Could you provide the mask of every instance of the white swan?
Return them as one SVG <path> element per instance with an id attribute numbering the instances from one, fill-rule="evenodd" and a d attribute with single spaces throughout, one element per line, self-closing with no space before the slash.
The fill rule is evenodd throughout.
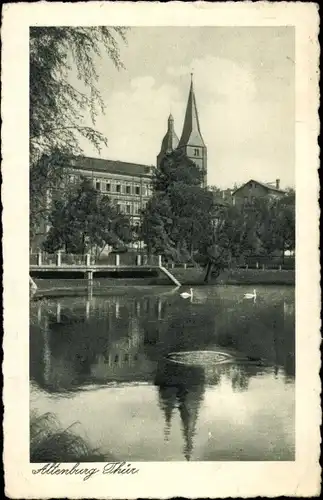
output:
<path id="1" fill-rule="evenodd" d="M 190 288 L 190 293 L 184 292 L 180 294 L 181 297 L 186 299 L 187 298 L 191 297 L 192 299 L 193 295 L 193 290 L 194 289 Z"/>
<path id="2" fill-rule="evenodd" d="M 249 299 L 256 299 L 257 295 L 256 290 L 255 288 L 253 291 L 253 293 L 248 293 L 244 294 L 244 298 Z"/>

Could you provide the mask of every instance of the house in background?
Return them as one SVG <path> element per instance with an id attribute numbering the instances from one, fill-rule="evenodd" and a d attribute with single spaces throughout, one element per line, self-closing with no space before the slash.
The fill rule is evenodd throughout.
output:
<path id="1" fill-rule="evenodd" d="M 233 204 L 237 204 L 252 203 L 252 201 L 258 198 L 266 197 L 277 198 L 283 197 L 286 193 L 284 190 L 280 189 L 280 180 L 277 178 L 275 182 L 269 183 L 265 183 L 261 182 L 251 179 L 246 183 L 236 189 L 232 194 Z"/>

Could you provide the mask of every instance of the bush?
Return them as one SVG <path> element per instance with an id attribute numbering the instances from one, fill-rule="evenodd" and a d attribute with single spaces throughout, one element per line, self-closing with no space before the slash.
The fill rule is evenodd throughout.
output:
<path id="1" fill-rule="evenodd" d="M 77 435 L 71 430 L 72 426 L 66 429 L 61 429 L 54 415 L 49 412 L 39 416 L 33 413 L 30 420 L 30 462 L 34 463 L 55 462 L 53 463 L 64 462 L 98 462 L 105 461 L 110 459 L 92 448 L 86 443 L 84 439 Z"/>

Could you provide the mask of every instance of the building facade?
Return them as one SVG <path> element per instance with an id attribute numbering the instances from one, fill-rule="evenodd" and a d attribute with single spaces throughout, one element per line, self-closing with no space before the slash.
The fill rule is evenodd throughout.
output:
<path id="1" fill-rule="evenodd" d="M 151 182 L 154 166 L 102 159 L 85 157 L 76 157 L 72 162 L 72 167 L 70 170 L 70 181 L 77 182 L 82 176 L 89 179 L 93 182 L 93 186 L 101 193 L 109 196 L 112 202 L 116 204 L 120 212 L 127 214 L 135 225 L 139 222 L 141 211 L 145 208 L 148 201 L 152 194 L 152 187 Z"/>

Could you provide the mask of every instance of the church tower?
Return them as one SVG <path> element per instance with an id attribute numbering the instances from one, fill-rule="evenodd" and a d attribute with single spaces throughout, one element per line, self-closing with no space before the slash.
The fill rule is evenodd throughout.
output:
<path id="1" fill-rule="evenodd" d="M 157 167 L 159 167 L 161 161 L 165 154 L 169 153 L 173 151 L 177 148 L 179 141 L 174 129 L 174 119 L 172 115 L 170 113 L 168 120 L 168 128 L 166 134 L 163 139 L 160 152 L 157 157 Z"/>
<path id="2" fill-rule="evenodd" d="M 186 156 L 194 162 L 198 166 L 204 170 L 204 177 L 202 187 L 207 187 L 207 148 L 202 137 L 200 127 L 193 82 L 193 76 L 191 73 L 191 83 L 185 116 L 182 134 L 178 145 L 178 149 L 185 151 Z"/>

